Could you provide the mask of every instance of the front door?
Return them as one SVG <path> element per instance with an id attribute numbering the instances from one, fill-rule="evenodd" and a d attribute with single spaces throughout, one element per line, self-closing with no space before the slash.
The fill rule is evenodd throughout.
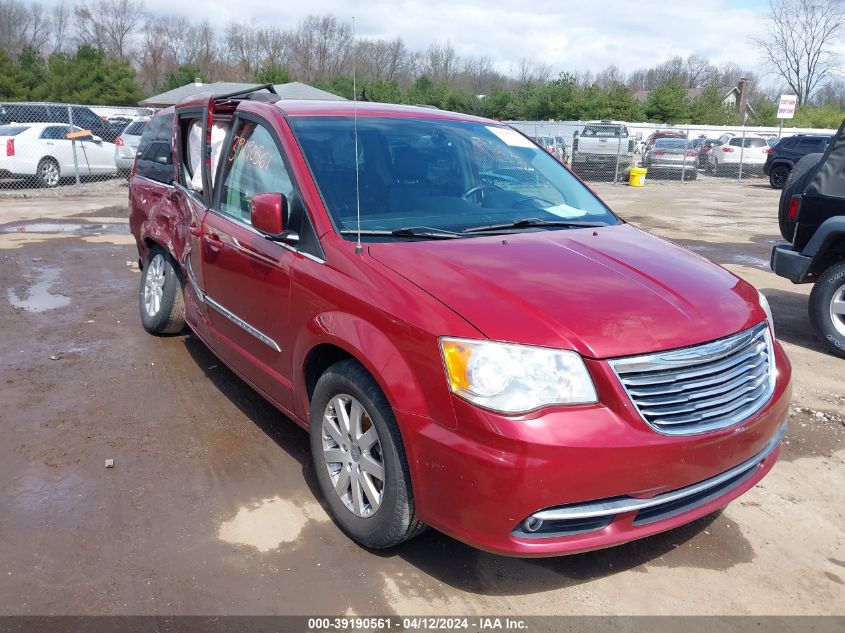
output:
<path id="1" fill-rule="evenodd" d="M 215 189 L 215 200 L 203 226 L 203 265 L 210 321 L 216 350 L 245 377 L 284 407 L 290 409 L 292 401 L 291 363 L 289 327 L 291 267 L 296 256 L 290 249 L 266 238 L 250 225 L 250 201 L 255 194 L 265 192 L 281 192 L 290 199 L 293 187 L 282 149 L 268 121 L 240 116 L 235 120 L 228 146 L 221 154 L 220 183 Z"/>

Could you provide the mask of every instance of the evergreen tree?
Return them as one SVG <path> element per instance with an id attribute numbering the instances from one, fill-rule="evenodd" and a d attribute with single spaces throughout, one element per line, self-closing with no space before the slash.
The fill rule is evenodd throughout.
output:
<path id="1" fill-rule="evenodd" d="M 685 122 L 689 116 L 689 101 L 684 87 L 677 79 L 670 79 L 660 85 L 651 92 L 645 104 L 644 111 L 649 120 L 667 123 L 678 123 Z"/>
<path id="2" fill-rule="evenodd" d="M 163 86 L 162 87 L 163 91 L 167 91 L 175 89 L 194 82 L 198 79 L 204 83 L 208 80 L 196 65 L 180 65 L 176 70 L 166 73 Z"/>
<path id="3" fill-rule="evenodd" d="M 21 82 L 19 76 L 19 68 L 9 57 L 4 51 L 0 50 L 0 99 L 9 100 L 24 100 L 27 96 L 26 91 Z"/>

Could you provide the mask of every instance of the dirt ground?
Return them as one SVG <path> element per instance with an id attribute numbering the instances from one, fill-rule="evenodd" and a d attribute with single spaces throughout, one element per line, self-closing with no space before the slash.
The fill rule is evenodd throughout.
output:
<path id="1" fill-rule="evenodd" d="M 805 306 L 810 287 L 793 285 L 768 271 L 768 253 L 778 238 L 775 210 L 777 195 L 763 180 L 741 184 L 703 180 L 695 183 L 650 183 L 643 190 L 605 183 L 596 188 L 624 218 L 720 263 L 760 288 L 771 300 L 778 332 L 794 364 L 794 409 L 782 460 L 761 484 L 720 513 L 668 533 L 601 552 L 542 560 L 510 559 L 480 552 L 433 531 L 394 550 L 374 554 L 353 544 L 331 523 L 318 501 L 304 433 L 243 384 L 191 335 L 155 339 L 143 332 L 138 320 L 136 251 L 128 234 L 125 188 L 82 198 L 0 199 L 0 558 L 0 614 L 499 614 L 845 614 L 845 422 L 845 361 L 828 355 L 811 335 Z"/>

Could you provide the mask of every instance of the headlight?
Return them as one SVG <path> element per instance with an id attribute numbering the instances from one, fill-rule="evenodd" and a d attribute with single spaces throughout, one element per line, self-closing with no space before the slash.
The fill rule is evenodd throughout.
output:
<path id="1" fill-rule="evenodd" d="M 581 357 L 576 352 L 479 340 L 440 338 L 440 344 L 446 372 L 453 392 L 478 406 L 505 413 L 522 413 L 550 404 L 566 405 L 596 403 L 597 396 L 593 382 Z"/>
<path id="2" fill-rule="evenodd" d="M 765 296 L 759 290 L 758 292 L 759 302 L 766 315 L 772 335 L 773 340 L 775 338 L 775 334 L 773 317 L 769 302 Z"/>

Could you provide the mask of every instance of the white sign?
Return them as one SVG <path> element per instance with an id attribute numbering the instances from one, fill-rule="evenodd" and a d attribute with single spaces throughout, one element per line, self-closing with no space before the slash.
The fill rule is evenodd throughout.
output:
<path id="1" fill-rule="evenodd" d="M 797 96 L 793 95 L 781 95 L 778 108 L 777 118 L 782 119 L 792 119 L 794 116 L 795 110 L 797 106 Z"/>

